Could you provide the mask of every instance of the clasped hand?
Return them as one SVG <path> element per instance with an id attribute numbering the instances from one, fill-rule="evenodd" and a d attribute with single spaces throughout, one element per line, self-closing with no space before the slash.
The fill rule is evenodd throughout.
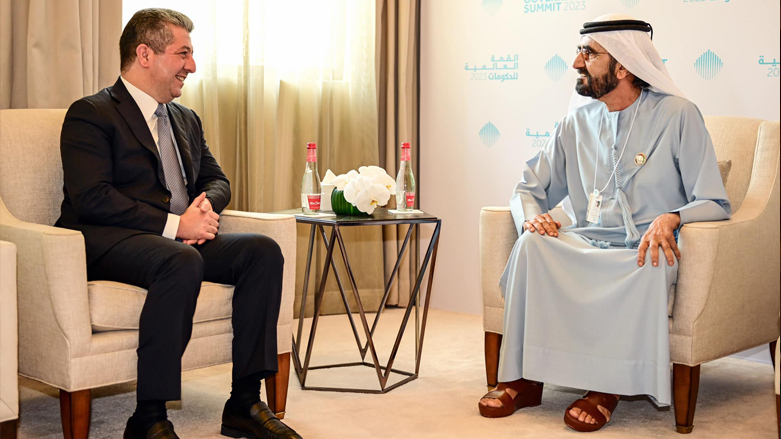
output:
<path id="1" fill-rule="evenodd" d="M 674 237 L 674 232 L 680 225 L 680 216 L 676 213 L 669 213 L 658 216 L 652 223 L 641 239 L 637 255 L 637 263 L 641 268 L 644 264 L 646 259 L 646 252 L 650 246 L 651 260 L 653 266 L 658 266 L 659 256 L 659 247 L 661 246 L 669 266 L 673 266 L 676 258 L 680 260 L 681 254 Z"/>
<path id="2" fill-rule="evenodd" d="M 546 214 L 537 215 L 530 221 L 528 220 L 524 222 L 523 226 L 526 231 L 535 232 L 535 231 L 542 235 L 547 235 L 555 237 L 558 236 L 558 229 L 561 228 L 561 223 L 552 219 L 549 213 L 544 213 Z"/>
<path id="3" fill-rule="evenodd" d="M 200 245 L 215 238 L 219 228 L 219 215 L 214 212 L 211 204 L 204 192 L 198 196 L 181 216 L 179 226 L 176 237 L 182 239 L 184 244 L 193 245 Z"/>

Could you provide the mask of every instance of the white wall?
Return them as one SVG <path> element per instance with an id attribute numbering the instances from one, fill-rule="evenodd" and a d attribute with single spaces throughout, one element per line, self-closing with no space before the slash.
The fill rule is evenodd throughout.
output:
<path id="1" fill-rule="evenodd" d="M 557 123 L 566 115 L 576 76 L 570 67 L 582 24 L 608 12 L 623 13 L 650 22 L 654 28 L 654 41 L 674 80 L 705 115 L 733 115 L 779 120 L 780 9 L 778 0 L 447 0 L 426 0 L 422 2 L 421 80 L 420 201 L 422 209 L 444 219 L 432 299 L 432 307 L 474 314 L 482 314 L 478 261 L 478 222 L 481 206 L 506 205 L 525 161 L 533 156 Z M 697 59 L 709 50 L 721 60 L 721 69 L 697 71 Z M 480 132 L 490 122 L 499 133 L 491 136 L 487 127 L 481 139 Z M 512 63 L 498 62 L 496 67 L 509 69 L 495 70 L 491 59 L 513 59 Z M 518 79 L 492 79 L 508 73 Z"/>

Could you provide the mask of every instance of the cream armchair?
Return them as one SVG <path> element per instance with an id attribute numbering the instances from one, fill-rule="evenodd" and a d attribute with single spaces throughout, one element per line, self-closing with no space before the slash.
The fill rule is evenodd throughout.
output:
<path id="1" fill-rule="evenodd" d="M 682 253 L 676 290 L 669 305 L 670 356 L 673 367 L 674 402 L 677 432 L 691 433 L 699 383 L 700 364 L 717 359 L 776 340 L 779 335 L 779 273 L 781 265 L 779 251 L 779 122 L 731 117 L 707 117 L 706 124 L 714 143 L 718 161 L 732 161 L 726 187 L 733 209 L 732 219 L 726 221 L 686 224 L 681 230 L 678 243 Z M 480 263 L 484 310 L 485 352 L 487 382 L 490 388 L 496 384 L 499 350 L 502 338 L 504 302 L 498 286 L 499 279 L 518 236 L 508 207 L 487 207 L 482 210 L 480 220 Z M 569 225 L 569 220 L 558 207 L 551 213 L 557 220 Z"/>
<path id="2" fill-rule="evenodd" d="M 18 344 L 16 262 L 16 246 L 10 242 L 0 241 L 0 438 L 7 439 L 16 438 L 19 409 L 18 376 Z"/>
<path id="3" fill-rule="evenodd" d="M 91 388 L 136 380 L 137 326 L 146 290 L 114 282 L 87 282 L 85 247 L 81 233 L 51 226 L 59 216 L 63 183 L 59 141 L 65 110 L 1 110 L 0 115 L 0 238 L 14 243 L 18 247 L 19 349 L 19 374 L 59 388 L 63 427 L 66 438 L 87 438 L 89 429 Z M 224 211 L 221 216 L 221 233 L 254 232 L 266 234 L 279 243 L 286 261 L 283 278 L 283 293 L 278 324 L 279 374 L 266 380 L 268 404 L 282 419 L 284 415 L 288 383 L 292 334 L 291 330 L 295 280 L 296 224 L 293 216 Z M 197 304 L 192 338 L 182 359 L 182 368 L 186 370 L 230 362 L 232 337 L 231 316 L 232 286 L 204 282 Z"/>

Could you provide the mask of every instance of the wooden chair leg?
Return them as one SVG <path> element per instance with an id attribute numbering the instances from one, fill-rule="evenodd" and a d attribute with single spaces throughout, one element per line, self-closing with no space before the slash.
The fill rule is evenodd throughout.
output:
<path id="1" fill-rule="evenodd" d="M 777 394 L 776 397 L 776 405 L 777 425 L 778 429 L 779 437 L 781 437 L 781 396 Z"/>
<path id="2" fill-rule="evenodd" d="M 503 335 L 491 332 L 485 332 L 485 361 L 487 384 L 489 390 L 497 386 L 498 382 L 498 366 Z"/>
<path id="3" fill-rule="evenodd" d="M 673 364 L 673 395 L 676 423 L 676 429 L 678 433 L 687 434 L 693 430 L 693 421 L 696 405 L 699 385 L 700 369 L 700 365 L 692 367 L 680 364 Z"/>
<path id="4" fill-rule="evenodd" d="M 0 439 L 17 439 L 18 419 L 14 419 L 0 423 Z"/>
<path id="5" fill-rule="evenodd" d="M 274 412 L 279 419 L 284 419 L 285 413 L 288 387 L 290 372 L 290 353 L 278 354 L 278 373 L 265 379 L 267 400 L 269 408 Z"/>
<path id="6" fill-rule="evenodd" d="M 777 424 L 779 436 L 781 439 L 781 396 L 776 393 L 776 406 Z M 776 350 L 778 339 L 769 343 L 769 347 L 770 351 L 771 361 L 775 370 L 776 367 L 781 367 L 781 365 L 776 364 Z"/>
<path id="7" fill-rule="evenodd" d="M 63 430 L 65 439 L 87 439 L 89 434 L 91 405 L 91 391 L 89 389 L 80 391 L 70 392 L 60 390 L 60 405 Z"/>

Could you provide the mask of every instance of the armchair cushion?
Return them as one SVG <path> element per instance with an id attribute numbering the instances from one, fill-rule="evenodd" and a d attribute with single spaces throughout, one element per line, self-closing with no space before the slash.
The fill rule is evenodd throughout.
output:
<path id="1" fill-rule="evenodd" d="M 101 332 L 133 329 L 138 330 L 141 312 L 146 298 L 147 290 L 132 285 L 110 281 L 93 281 L 88 283 L 88 290 L 90 309 L 90 319 L 93 332 Z M 229 319 L 232 314 L 232 298 L 234 286 L 203 281 L 197 303 L 194 318 L 194 323 L 198 323 L 222 319 Z"/>

